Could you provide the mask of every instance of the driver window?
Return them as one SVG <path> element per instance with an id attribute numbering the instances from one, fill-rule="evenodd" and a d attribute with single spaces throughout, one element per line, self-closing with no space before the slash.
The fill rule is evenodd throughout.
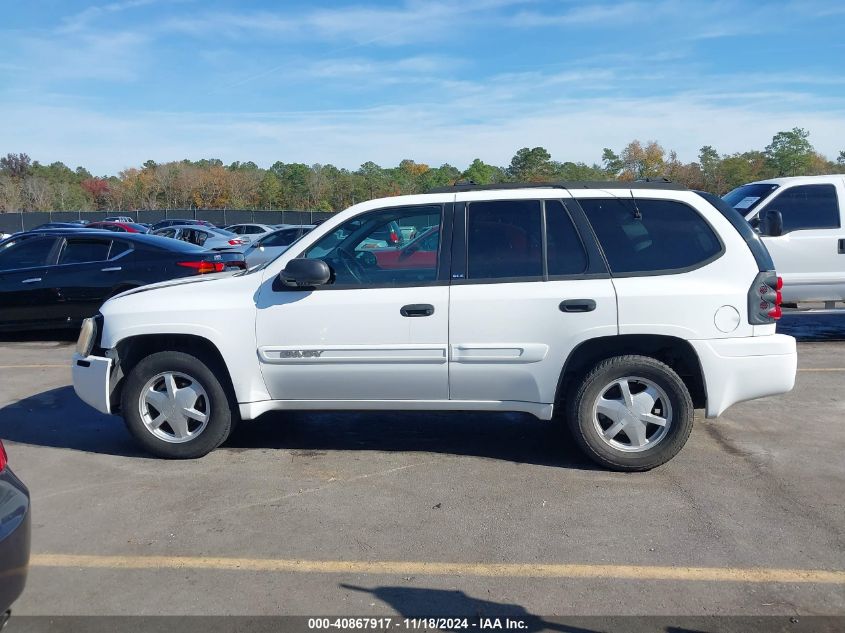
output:
<path id="1" fill-rule="evenodd" d="M 302 257 L 323 259 L 333 271 L 333 284 L 340 286 L 383 286 L 416 285 L 436 281 L 438 277 L 438 258 L 442 205 L 426 205 L 411 207 L 399 207 L 377 211 L 359 216 L 347 222 L 325 236 L 305 253 Z M 414 257 L 403 256 L 415 238 L 433 228 L 434 232 L 429 237 L 431 250 L 415 252 Z"/>

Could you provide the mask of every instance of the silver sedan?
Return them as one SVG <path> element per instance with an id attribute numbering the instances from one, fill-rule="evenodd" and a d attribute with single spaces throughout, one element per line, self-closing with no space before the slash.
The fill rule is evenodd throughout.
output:
<path id="1" fill-rule="evenodd" d="M 248 243 L 247 239 L 223 229 L 194 225 L 175 226 L 158 229 L 152 234 L 180 240 L 200 246 L 209 250 L 241 250 Z"/>

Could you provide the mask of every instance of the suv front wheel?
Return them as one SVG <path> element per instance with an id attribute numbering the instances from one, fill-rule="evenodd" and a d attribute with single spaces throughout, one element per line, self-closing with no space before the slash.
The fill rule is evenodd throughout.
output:
<path id="1" fill-rule="evenodd" d="M 567 417 L 572 432 L 581 449 L 593 460 L 606 467 L 622 471 L 642 471 L 661 465 L 677 454 L 687 441 L 693 425 L 693 406 L 688 389 L 679 376 L 667 365 L 650 357 L 635 355 L 612 357 L 600 362 L 588 372 L 568 402 Z"/>
<path id="2" fill-rule="evenodd" d="M 232 431 L 233 417 L 225 389 L 206 362 L 192 355 L 182 352 L 166 351 L 153 354 L 141 360 L 129 373 L 121 395 L 122 414 L 129 430 L 145 449 L 156 456 L 174 459 L 190 459 L 204 456 L 224 442 Z"/>

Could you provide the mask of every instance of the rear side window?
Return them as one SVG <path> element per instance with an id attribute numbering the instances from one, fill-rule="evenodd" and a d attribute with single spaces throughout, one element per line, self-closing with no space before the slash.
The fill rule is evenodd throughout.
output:
<path id="1" fill-rule="evenodd" d="M 467 279 L 543 278 L 542 253 L 541 205 L 538 200 L 510 200 L 506 201 L 474 202 L 469 204 L 467 222 Z"/>
<path id="2" fill-rule="evenodd" d="M 778 210 L 782 214 L 784 232 L 806 229 L 813 229 L 836 228 L 840 227 L 840 217 L 837 197 L 834 184 L 821 184 L 819 185 L 806 185 L 796 186 L 786 189 L 769 204 L 768 209 Z"/>
<path id="3" fill-rule="evenodd" d="M 575 227 L 568 213 L 560 201 L 550 200 L 545 202 L 546 210 L 547 258 L 548 273 L 550 276 L 579 274 L 586 270 L 588 261 L 586 252 Z"/>
<path id="4" fill-rule="evenodd" d="M 619 274 L 639 272 L 671 272 L 701 265 L 716 257 L 722 250 L 722 245 L 711 227 L 693 208 L 677 201 L 645 199 L 637 199 L 635 204 L 633 199 L 615 198 L 611 199 L 583 199 L 579 201 L 597 236 L 607 259 L 612 273 Z M 641 215 L 640 219 L 635 216 L 637 208 Z"/>
<path id="5" fill-rule="evenodd" d="M 133 247 L 131 243 L 120 240 L 114 240 L 112 243 L 111 249 L 109 252 L 109 259 L 113 259 L 133 249 Z"/>
<path id="6" fill-rule="evenodd" d="M 111 240 L 103 240 L 92 238 L 69 238 L 66 242 L 59 260 L 58 264 L 71 264 L 102 261 L 107 260 L 111 244 Z"/>

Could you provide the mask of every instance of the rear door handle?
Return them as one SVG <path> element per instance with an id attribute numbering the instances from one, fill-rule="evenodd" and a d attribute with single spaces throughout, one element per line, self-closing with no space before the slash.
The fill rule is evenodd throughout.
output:
<path id="1" fill-rule="evenodd" d="M 102 272 L 117 272 L 122 270 L 122 267 L 117 266 L 119 267 L 109 267 L 101 269 Z"/>
<path id="2" fill-rule="evenodd" d="M 841 254 L 845 254 L 845 239 L 839 239 L 838 242 L 838 253 Z"/>
<path id="3" fill-rule="evenodd" d="M 42 281 L 42 277 L 38 277 L 36 278 L 32 278 L 26 279 L 21 282 L 23 284 L 27 284 L 36 283 Z"/>
<path id="4" fill-rule="evenodd" d="M 434 306 L 430 304 L 411 304 L 403 306 L 400 310 L 400 314 L 405 317 L 426 317 L 434 314 Z"/>
<path id="5" fill-rule="evenodd" d="M 571 299 L 562 301 L 559 305 L 559 309 L 563 312 L 571 313 L 580 312 L 590 312 L 596 309 L 596 301 L 589 299 Z"/>

